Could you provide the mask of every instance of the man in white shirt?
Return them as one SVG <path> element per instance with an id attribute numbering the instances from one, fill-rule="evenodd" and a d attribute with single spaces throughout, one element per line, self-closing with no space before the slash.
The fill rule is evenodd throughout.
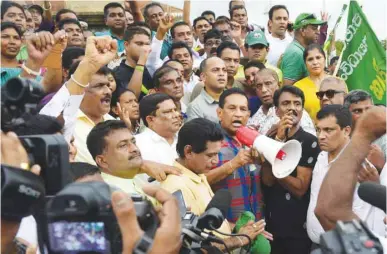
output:
<path id="1" fill-rule="evenodd" d="M 258 71 L 258 72 L 255 76 L 255 84 L 257 95 L 262 103 L 261 107 L 258 110 L 249 120 L 247 125 L 253 126 L 261 133 L 267 135 L 276 128 L 277 124 L 280 120 L 276 113 L 276 109 L 273 103 L 273 98 L 274 94 L 279 88 L 279 79 L 277 73 L 271 69 L 266 68 Z M 304 109 L 302 113 L 300 124 L 303 129 L 307 132 L 315 136 L 316 134 L 313 122 L 310 117 L 308 113 Z"/>
<path id="2" fill-rule="evenodd" d="M 330 169 L 327 173 L 320 189 L 315 210 L 315 214 L 323 228 L 327 231 L 334 228 L 338 220 L 348 221 L 355 219 L 363 219 L 367 224 L 370 230 L 379 236 L 383 237 L 385 233 L 384 221 L 386 214 L 378 208 L 368 205 L 368 210 L 365 217 L 357 215 L 352 208 L 354 199 L 353 193 L 356 191 L 358 174 L 367 155 L 372 142 L 386 133 L 386 108 L 378 107 L 373 107 L 357 120 L 356 127 L 352 133 L 351 140 L 343 150 L 340 155 L 332 165 Z M 381 173 L 381 183 L 385 185 L 385 172 Z"/>
<path id="3" fill-rule="evenodd" d="M 292 42 L 293 38 L 287 33 L 287 29 L 289 17 L 289 13 L 285 5 L 274 5 L 269 11 L 269 26 L 271 29 L 271 33 L 267 33 L 266 36 L 270 46 L 270 50 L 267 56 L 267 60 L 272 66 L 277 66 L 279 60 L 281 56 L 285 51 L 288 45 Z"/>
<path id="4" fill-rule="evenodd" d="M 320 240 L 320 235 L 325 232 L 314 213 L 320 188 L 323 180 L 331 165 L 341 153 L 343 149 L 348 143 L 350 139 L 352 120 L 349 110 L 340 105 L 328 105 L 317 113 L 317 136 L 319 145 L 322 151 L 319 155 L 313 171 L 311 186 L 311 194 L 307 217 L 307 231 L 310 238 L 315 244 L 319 244 Z M 353 211 L 360 217 L 365 214 L 362 214 L 363 200 L 362 202 L 355 192 L 354 196 Z"/>
<path id="5" fill-rule="evenodd" d="M 143 122 L 146 127 L 143 132 L 135 136 L 137 145 L 141 153 L 143 159 L 172 166 L 177 156 L 176 147 L 177 137 L 177 133 L 181 126 L 181 115 L 173 100 L 169 95 L 161 93 L 157 93 L 146 96 L 140 101 L 140 114 Z M 146 184 L 149 176 L 145 174 L 135 176 L 134 183 L 136 188 L 141 187 Z"/>

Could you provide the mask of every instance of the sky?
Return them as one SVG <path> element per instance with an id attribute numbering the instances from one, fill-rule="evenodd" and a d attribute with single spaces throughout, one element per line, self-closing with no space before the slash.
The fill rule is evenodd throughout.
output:
<path id="1" fill-rule="evenodd" d="M 349 6 L 349 0 L 279 0 L 245 0 L 249 19 L 249 23 L 255 23 L 259 25 L 266 25 L 268 20 L 268 14 L 266 14 L 272 5 L 279 4 L 286 5 L 290 13 L 290 20 L 294 21 L 298 14 L 305 12 L 312 12 L 319 16 L 323 8 L 325 1 L 325 9 L 331 16 L 328 24 L 329 28 L 328 31 L 331 31 L 341 11 L 343 4 L 347 3 Z M 379 39 L 386 39 L 387 37 L 386 24 L 387 20 L 386 16 L 387 12 L 387 0 L 362 0 L 363 10 L 371 26 Z M 201 15 L 202 12 L 206 10 L 213 10 L 217 16 L 224 15 L 228 16 L 228 0 L 202 1 L 204 0 L 191 0 L 191 21 L 195 18 Z M 336 37 L 339 39 L 343 39 L 345 35 L 348 11 L 346 11 L 336 33 Z M 181 8 L 184 6 L 182 1 L 160 0 L 160 2 L 166 3 Z"/>

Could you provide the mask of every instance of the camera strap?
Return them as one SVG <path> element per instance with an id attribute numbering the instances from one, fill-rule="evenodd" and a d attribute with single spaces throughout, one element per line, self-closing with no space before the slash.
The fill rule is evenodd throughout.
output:
<path id="1" fill-rule="evenodd" d="M 139 239 L 134 247 L 133 254 L 145 254 L 149 253 L 150 250 L 153 245 L 153 239 L 149 237 L 145 232 L 140 239 Z"/>

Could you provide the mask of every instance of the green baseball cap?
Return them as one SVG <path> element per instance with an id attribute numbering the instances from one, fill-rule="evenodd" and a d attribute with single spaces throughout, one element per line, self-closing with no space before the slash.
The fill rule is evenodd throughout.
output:
<path id="1" fill-rule="evenodd" d="M 267 47 L 269 46 L 269 44 L 265 36 L 264 32 L 257 30 L 258 31 L 253 31 L 247 34 L 249 35 L 246 36 L 245 43 L 249 46 L 255 45 L 257 44 L 261 44 Z"/>
<path id="2" fill-rule="evenodd" d="M 293 26 L 294 29 L 298 29 L 308 25 L 323 25 L 327 23 L 326 21 L 319 20 L 314 14 L 310 13 L 301 13 L 296 19 Z"/>

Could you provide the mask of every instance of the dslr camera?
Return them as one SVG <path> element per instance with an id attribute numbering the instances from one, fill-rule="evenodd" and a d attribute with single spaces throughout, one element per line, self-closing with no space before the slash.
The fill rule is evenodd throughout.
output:
<path id="1" fill-rule="evenodd" d="M 103 182 L 87 182 L 85 183 L 73 183 L 68 185 L 55 196 L 48 201 L 46 205 L 46 219 L 44 243 L 50 253 L 56 254 L 61 253 L 122 253 L 122 239 L 119 227 L 111 205 L 111 194 L 115 189 Z M 141 196 L 132 196 L 137 217 L 138 223 L 148 238 L 152 240 L 159 225 L 159 221 L 156 213 L 151 203 Z M 149 242 L 149 246 L 153 242 Z"/>

